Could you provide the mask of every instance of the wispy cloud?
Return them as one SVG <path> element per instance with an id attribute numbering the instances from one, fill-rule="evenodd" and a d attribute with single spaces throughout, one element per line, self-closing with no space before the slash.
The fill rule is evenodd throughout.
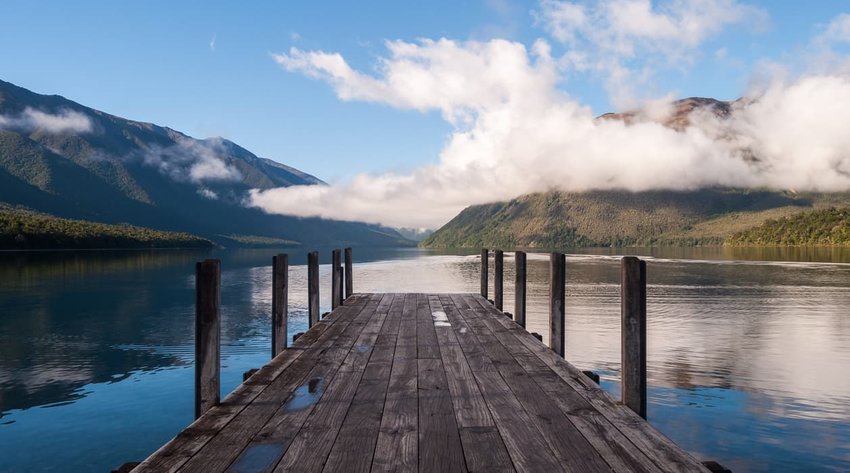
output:
<path id="1" fill-rule="evenodd" d="M 604 78 L 611 101 L 621 108 L 636 106 L 643 100 L 665 92 L 652 89 L 652 85 L 659 70 L 667 70 L 689 64 L 701 53 L 700 47 L 732 25 L 746 25 L 755 31 L 764 29 L 769 22 L 767 13 L 756 7 L 733 0 L 680 0 L 653 2 L 649 0 L 615 0 L 581 1 L 544 0 L 532 13 L 538 25 L 550 33 L 554 40 L 566 49 L 559 59 L 561 66 L 571 71 L 596 74 Z"/>
<path id="2" fill-rule="evenodd" d="M 822 32 L 816 37 L 815 42 L 823 44 L 833 44 L 850 43 L 850 14 L 841 14 L 832 19 Z"/>
<path id="3" fill-rule="evenodd" d="M 0 115 L 0 129 L 10 129 L 30 132 L 41 130 L 51 133 L 73 132 L 80 133 L 92 132 L 93 126 L 91 119 L 83 113 L 67 109 L 61 110 L 54 114 L 28 107 L 19 114 L 15 115 Z"/>
<path id="4" fill-rule="evenodd" d="M 209 43 L 209 48 L 211 52 L 215 52 L 216 50 L 216 42 L 217 36 L 218 35 L 214 34 L 211 39 Z"/>
<path id="5" fill-rule="evenodd" d="M 211 139 L 200 141 L 186 138 L 174 145 L 166 147 L 151 147 L 144 150 L 141 154 L 141 159 L 145 164 L 155 167 L 164 174 L 179 182 L 203 183 L 213 181 L 239 181 L 242 177 L 241 173 L 234 167 L 225 162 L 225 153 L 221 141 L 217 139 Z M 215 197 L 202 189 L 201 194 L 209 198 Z"/>
<path id="6" fill-rule="evenodd" d="M 252 192 L 252 203 L 270 212 L 378 222 L 394 226 L 433 227 L 444 223 L 465 206 L 507 199 L 526 193 L 554 189 L 577 191 L 596 189 L 681 189 L 721 186 L 827 191 L 850 190 L 850 137 L 845 126 L 850 120 L 850 71 L 816 71 L 793 78 L 771 77 L 746 92 L 750 100 L 737 104 L 731 117 L 722 118 L 710 113 L 694 113 L 691 126 L 677 132 L 649 118 L 663 118 L 670 108 L 651 106 L 634 124 L 596 119 L 591 111 L 558 88 L 565 74 L 547 41 L 539 40 L 531 47 L 503 40 L 461 42 L 442 39 L 413 42 L 389 41 L 386 56 L 379 59 L 374 73 L 353 69 L 339 53 L 293 49 L 274 58 L 284 68 L 327 82 L 341 99 L 381 103 L 404 110 L 439 111 L 453 130 L 437 161 L 408 173 L 362 174 L 341 185 L 293 187 Z M 694 42 L 708 35 L 711 27 L 693 26 Z M 651 22 L 669 23 L 670 19 L 654 18 Z M 673 20 L 674 30 L 685 28 Z M 646 31 L 633 25 L 631 31 Z"/>

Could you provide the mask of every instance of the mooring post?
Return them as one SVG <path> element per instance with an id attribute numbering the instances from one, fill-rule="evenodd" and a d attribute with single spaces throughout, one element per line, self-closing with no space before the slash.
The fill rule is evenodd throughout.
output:
<path id="1" fill-rule="evenodd" d="M 349 297 L 354 294 L 353 287 L 353 269 L 352 248 L 349 247 L 344 249 L 345 276 L 345 300 Z"/>
<path id="2" fill-rule="evenodd" d="M 308 253 L 308 327 L 315 325 L 319 320 L 319 253 L 316 251 Z"/>
<path id="3" fill-rule="evenodd" d="M 494 304 L 497 309 L 503 310 L 503 275 L 504 271 L 503 266 L 503 262 L 504 258 L 502 250 L 495 250 L 494 280 Z"/>
<path id="4" fill-rule="evenodd" d="M 550 322 L 550 348 L 562 357 L 566 356 L 565 355 L 565 257 L 564 253 L 552 252 L 550 256 L 549 314 Z"/>
<path id="5" fill-rule="evenodd" d="M 344 268 L 341 264 L 338 268 L 337 275 L 339 289 L 338 306 L 343 306 L 345 298 L 344 297 Z"/>
<path id="6" fill-rule="evenodd" d="M 647 412 L 646 351 L 646 263 L 636 257 L 623 257 L 621 265 L 621 359 L 622 402 L 639 415 L 645 419 Z"/>
<path id="7" fill-rule="evenodd" d="M 514 319 L 517 324 L 524 328 L 526 327 L 526 253 L 521 251 L 515 251 L 515 298 Z"/>
<path id="8" fill-rule="evenodd" d="M 340 273 L 340 263 L 341 251 L 335 248 L 332 252 L 332 257 L 331 266 L 332 272 L 331 276 L 332 284 L 332 290 L 331 294 L 332 304 L 332 310 L 338 307 L 342 298 L 342 292 Z"/>
<path id="9" fill-rule="evenodd" d="M 288 311 L 288 254 L 279 254 L 273 257 L 272 272 L 272 358 L 275 357 L 287 347 L 288 337 L 287 325 Z"/>
<path id="10" fill-rule="evenodd" d="M 220 394 L 220 259 L 208 259 L 196 264 L 196 303 L 195 338 L 195 418 L 198 418 L 209 409 L 219 404 Z"/>
<path id="11" fill-rule="evenodd" d="M 489 283 L 488 285 L 489 257 L 489 250 L 485 248 L 481 250 L 481 261 L 480 278 L 481 284 L 480 291 L 481 295 L 485 300 L 488 299 Z"/>

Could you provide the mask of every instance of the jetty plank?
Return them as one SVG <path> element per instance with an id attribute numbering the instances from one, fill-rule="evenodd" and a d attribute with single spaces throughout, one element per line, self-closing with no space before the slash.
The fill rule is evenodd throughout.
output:
<path id="1" fill-rule="evenodd" d="M 415 296 L 408 294 L 403 296 L 396 296 L 396 301 L 401 299 L 401 313 L 399 329 L 383 412 L 379 433 L 372 464 L 372 471 L 414 472 L 418 469 L 418 365 L 416 358 L 416 326 L 415 315 L 411 308 L 415 306 Z"/>
<path id="2" fill-rule="evenodd" d="M 660 470 L 607 419 L 595 410 L 587 400 L 571 389 L 564 389 L 559 377 L 506 328 L 510 324 L 502 324 L 500 319 L 493 317 L 484 317 L 482 320 L 529 375 L 549 396 L 551 400 L 567 417 L 601 455 L 614 471 L 626 473 L 637 472 L 659 472 Z M 479 305 L 485 309 L 490 309 L 485 305 Z"/>
<path id="3" fill-rule="evenodd" d="M 571 390 L 587 400 L 594 410 L 607 419 L 620 431 L 622 435 L 636 445 L 639 450 L 648 457 L 663 471 L 704 472 L 708 470 L 688 453 L 625 406 L 619 403 L 575 367 L 544 346 L 538 339 L 515 324 L 511 324 L 503 317 L 493 318 L 509 331 L 548 367 L 561 378 Z"/>
<path id="4" fill-rule="evenodd" d="M 265 473 L 291 471 L 392 471 L 397 472 L 468 471 L 504 472 L 519 471 L 659 472 L 708 470 L 630 409 L 618 403 L 575 368 L 478 294 L 354 294 L 223 400 L 141 464 L 134 471 Z"/>
<path id="5" fill-rule="evenodd" d="M 342 326 L 347 325 L 350 321 L 342 310 L 330 317 L 326 318 L 268 364 L 263 367 L 246 382 L 238 387 L 217 406 L 211 409 L 173 439 L 158 450 L 133 470 L 135 472 L 173 472 L 178 470 L 214 436 L 259 396 L 267 387 L 275 379 L 304 353 L 304 348 L 324 338 L 336 336 L 345 327 L 340 327 L 334 332 L 328 332 L 328 328 L 332 327 L 338 323 Z M 361 310 L 372 296 L 364 293 L 352 301 L 349 310 Z"/>

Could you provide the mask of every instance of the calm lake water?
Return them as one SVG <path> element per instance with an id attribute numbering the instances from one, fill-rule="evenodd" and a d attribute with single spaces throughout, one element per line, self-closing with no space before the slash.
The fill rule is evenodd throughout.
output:
<path id="1" fill-rule="evenodd" d="M 0 472 L 62 471 L 73 472 L 106 471 L 128 461 L 143 459 L 192 421 L 193 395 L 194 262 L 207 257 L 222 258 L 222 395 L 239 385 L 243 371 L 266 363 L 270 349 L 271 249 L 213 252 L 116 252 L 0 254 Z M 698 249 L 622 250 L 648 257 L 648 321 L 649 421 L 700 459 L 715 459 L 735 471 L 850 471 L 850 251 L 822 249 L 756 250 Z M 618 396 L 619 354 L 619 262 L 614 250 L 572 250 L 568 258 L 566 358 L 578 367 L 600 373 L 603 387 Z M 363 292 L 479 292 L 477 255 L 427 253 L 419 250 L 355 250 L 355 290 Z M 529 254 L 528 329 L 547 336 L 548 254 Z M 306 330 L 306 251 L 291 250 L 290 335 Z M 506 253 L 506 310 L 513 308 L 513 259 Z M 321 267 L 323 311 L 329 310 L 329 265 Z M 323 249 L 323 264 L 331 252 Z"/>

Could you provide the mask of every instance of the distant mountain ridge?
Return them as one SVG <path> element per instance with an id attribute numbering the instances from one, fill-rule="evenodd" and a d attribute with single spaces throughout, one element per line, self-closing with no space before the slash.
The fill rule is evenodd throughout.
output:
<path id="1" fill-rule="evenodd" d="M 661 124 L 680 131 L 684 129 L 691 124 L 690 115 L 698 110 L 707 111 L 718 118 L 727 118 L 732 114 L 735 107 L 746 103 L 743 99 L 732 101 L 723 101 L 712 98 L 698 97 L 690 97 L 672 102 L 667 114 L 658 120 Z M 629 125 L 642 117 L 642 111 L 628 111 L 620 113 L 606 113 L 596 118 L 607 120 L 620 120 Z"/>
<path id="2" fill-rule="evenodd" d="M 245 205 L 248 190 L 301 185 L 325 185 L 318 178 L 283 164 L 257 156 L 241 146 L 222 138 L 196 139 L 169 128 L 122 118 L 93 109 L 56 95 L 41 95 L 0 80 L 0 202 L 63 217 L 110 223 L 124 223 L 165 230 L 193 233 L 224 244 L 238 244 L 230 235 L 246 235 L 318 245 L 343 243 L 381 246 L 411 243 L 394 230 L 370 224 L 273 215 Z"/>
<path id="3" fill-rule="evenodd" d="M 827 208 L 850 206 L 850 193 L 813 193 L 779 192 L 762 189 L 711 188 L 691 191 L 657 191 L 635 192 L 610 190 L 575 193 L 555 191 L 527 194 L 509 201 L 470 206 L 422 242 L 419 246 L 437 248 L 499 246 L 506 248 L 559 248 L 583 246 L 607 246 L 761 244 L 771 240 L 750 236 L 768 233 L 758 226 L 777 219 L 782 222 L 793 216 L 792 222 L 809 222 L 801 212 L 815 211 L 820 218 Z M 724 101 L 708 98 L 691 97 L 673 102 L 665 114 L 654 120 L 673 129 L 682 130 L 689 126 L 694 112 L 708 113 L 722 119 L 730 117 L 738 107 L 746 106 L 747 100 Z M 639 111 L 599 115 L 598 120 L 620 120 L 627 124 L 654 119 Z M 775 237 L 777 244 L 793 239 Z M 758 159 L 750 154 L 743 153 L 744 159 Z M 796 233 L 794 241 L 804 241 Z"/>

